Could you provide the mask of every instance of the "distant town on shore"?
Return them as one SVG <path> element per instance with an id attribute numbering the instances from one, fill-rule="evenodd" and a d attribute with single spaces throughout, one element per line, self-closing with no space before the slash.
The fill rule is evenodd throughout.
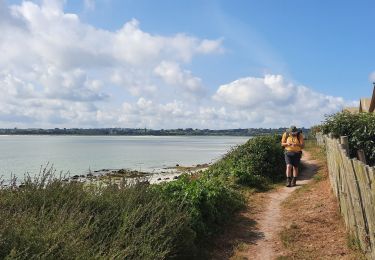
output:
<path id="1" fill-rule="evenodd" d="M 217 130 L 205 129 L 182 128 L 174 129 L 161 129 L 159 130 L 143 128 L 54 128 L 50 129 L 32 128 L 23 129 L 15 128 L 0 129 L 0 135 L 113 135 L 118 136 L 122 135 L 127 136 L 145 135 L 160 136 L 196 136 L 200 135 L 205 136 L 217 136 L 221 135 L 230 136 L 251 136 L 267 134 L 281 134 L 286 131 L 286 128 L 246 128 Z M 302 133 L 307 133 L 310 129 L 302 128 Z"/>

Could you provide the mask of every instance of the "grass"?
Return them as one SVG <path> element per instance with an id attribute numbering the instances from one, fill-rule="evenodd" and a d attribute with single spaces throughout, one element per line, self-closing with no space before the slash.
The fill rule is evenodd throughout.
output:
<path id="1" fill-rule="evenodd" d="M 347 246 L 353 250 L 358 250 L 356 251 L 360 250 L 361 246 L 360 248 L 360 241 L 352 234 L 348 233 L 347 238 Z"/>
<path id="2" fill-rule="evenodd" d="M 299 232 L 297 224 L 293 223 L 289 226 L 290 227 L 285 228 L 280 232 L 280 236 L 282 244 L 287 248 L 290 248 L 298 238 L 299 236 Z"/>
<path id="3" fill-rule="evenodd" d="M 347 245 L 352 251 L 356 253 L 356 260 L 364 260 L 369 259 L 365 256 L 366 255 L 362 253 L 359 240 L 353 235 L 349 233 L 347 235 Z"/>
<path id="4" fill-rule="evenodd" d="M 307 140 L 305 146 L 305 150 L 309 152 L 312 157 L 312 159 L 317 161 L 317 164 L 318 168 L 316 173 L 313 177 L 313 180 L 316 182 L 322 181 L 328 178 L 327 171 L 328 171 L 327 167 L 326 162 L 325 148 L 323 147 L 318 146 L 315 140 Z"/>
<path id="5" fill-rule="evenodd" d="M 44 171 L 38 179 L 26 179 L 22 188 L 0 188 L 0 258 L 32 259 L 47 258 L 82 259 L 175 259 L 192 259 L 205 254 L 204 247 L 209 241 L 243 204 L 243 196 L 227 183 L 218 178 L 210 178 L 203 176 L 192 178 L 186 174 L 176 181 L 159 185 L 150 185 L 139 183 L 129 185 L 125 181 L 108 183 L 96 182 L 89 183 L 65 182 L 53 176 L 53 168 Z"/>
<path id="6" fill-rule="evenodd" d="M 314 159 L 323 162 L 326 160 L 325 149 L 326 148 L 317 145 L 316 140 L 306 140 L 305 145 L 305 150 L 310 152 L 313 158 Z"/>
<path id="7" fill-rule="evenodd" d="M 46 170 L 39 180 L 27 180 L 22 189 L 0 189 L 0 258 L 33 259 L 86 259 L 109 258 L 132 259 L 163 259 L 181 253 L 183 248 L 191 248 L 194 234 L 189 224 L 189 215 L 185 209 L 177 207 L 168 201 L 161 199 L 160 195 L 143 185 L 128 186 L 124 182 L 121 187 L 116 185 L 96 186 L 87 186 L 81 183 L 66 183 L 51 176 L 51 171 Z"/>

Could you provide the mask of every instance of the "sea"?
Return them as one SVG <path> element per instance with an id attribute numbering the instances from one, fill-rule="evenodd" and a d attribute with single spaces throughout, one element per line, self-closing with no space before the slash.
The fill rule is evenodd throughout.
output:
<path id="1" fill-rule="evenodd" d="M 27 174 L 33 176 L 37 174 L 45 167 L 51 167 L 59 174 L 78 175 L 105 169 L 126 169 L 154 173 L 159 173 L 164 170 L 177 165 L 182 166 L 195 166 L 199 164 L 213 163 L 224 155 L 231 149 L 246 142 L 250 137 L 214 136 L 51 136 L 11 135 L 9 136 L 0 136 L 0 179 L 6 181 L 14 177 L 21 179 Z"/>

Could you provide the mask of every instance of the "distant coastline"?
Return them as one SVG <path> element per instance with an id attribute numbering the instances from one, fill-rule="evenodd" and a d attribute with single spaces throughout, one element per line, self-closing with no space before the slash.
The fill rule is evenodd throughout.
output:
<path id="1" fill-rule="evenodd" d="M 114 136 L 254 136 L 268 134 L 282 134 L 287 128 L 246 128 L 217 130 L 207 129 L 180 128 L 176 129 L 161 129 L 159 130 L 143 128 L 54 128 L 50 129 L 34 128 L 20 129 L 22 128 L 4 128 L 0 130 L 0 135 L 70 135 L 93 136 L 103 135 Z M 302 127 L 302 132 L 307 132 L 310 130 Z"/>

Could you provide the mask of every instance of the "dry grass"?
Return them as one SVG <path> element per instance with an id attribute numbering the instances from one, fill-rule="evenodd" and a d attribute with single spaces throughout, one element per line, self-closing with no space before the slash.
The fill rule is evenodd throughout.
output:
<path id="1" fill-rule="evenodd" d="M 324 152 L 321 148 L 309 141 L 306 147 L 318 164 L 318 172 L 314 177 L 312 182 L 297 190 L 283 203 L 282 208 L 283 219 L 285 220 L 284 227 L 280 233 L 280 237 L 282 244 L 281 253 L 278 260 L 291 259 L 364 259 L 362 253 L 357 250 L 353 246 L 349 246 L 350 240 L 345 229 L 344 224 L 339 212 L 337 200 L 331 191 Z"/>

